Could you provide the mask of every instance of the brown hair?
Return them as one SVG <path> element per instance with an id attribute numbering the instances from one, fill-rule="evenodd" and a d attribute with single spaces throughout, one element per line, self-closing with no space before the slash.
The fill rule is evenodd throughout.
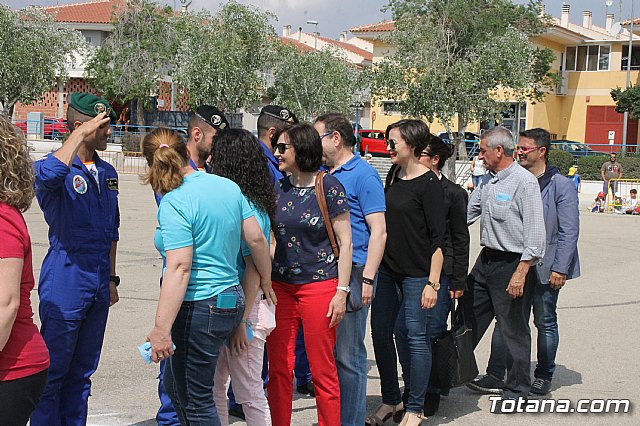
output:
<path id="1" fill-rule="evenodd" d="M 29 208 L 34 197 L 34 174 L 32 166 L 32 162 L 29 155 L 29 150 L 21 130 L 12 124 L 7 116 L 0 114 L 0 201 L 18 209 L 23 212 Z"/>
<path id="2" fill-rule="evenodd" d="M 186 145 L 182 140 L 179 134 L 171 129 L 161 128 L 157 128 L 145 136 L 141 144 L 143 154 L 147 161 L 149 167 L 147 172 L 142 179 L 144 183 L 149 183 L 155 192 L 161 194 L 165 194 L 179 187 L 183 182 L 182 168 L 187 164 L 188 155 Z"/>

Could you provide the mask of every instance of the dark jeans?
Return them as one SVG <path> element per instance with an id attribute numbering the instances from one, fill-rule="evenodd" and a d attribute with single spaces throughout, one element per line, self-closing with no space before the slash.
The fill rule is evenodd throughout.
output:
<path id="1" fill-rule="evenodd" d="M 534 374 L 536 378 L 551 380 L 556 367 L 555 359 L 559 342 L 558 324 L 556 310 L 559 291 L 551 288 L 548 284 L 544 285 L 538 282 L 535 286 L 533 298 L 533 307 L 534 323 L 538 331 L 537 340 L 537 365 Z M 491 353 L 486 372 L 502 380 L 506 369 L 506 350 L 500 330 L 500 323 L 496 323 L 491 344 Z"/>
<path id="2" fill-rule="evenodd" d="M 0 381 L 0 423 L 4 426 L 22 426 L 26 425 L 41 396 L 47 381 L 48 369 L 44 371 L 22 378 L 6 381 Z"/>
<path id="3" fill-rule="evenodd" d="M 237 298 L 235 308 L 216 308 L 218 296 L 204 300 L 192 302 L 183 302 L 172 328 L 172 339 L 176 347 L 175 352 L 165 365 L 164 384 L 169 394 L 182 425 L 194 425 L 219 426 L 220 422 L 213 398 L 214 375 L 220 347 L 242 319 L 245 306 L 244 294 L 241 287 L 237 285 L 225 290 L 220 294 L 235 294 Z"/>
<path id="4" fill-rule="evenodd" d="M 521 255 L 517 253 L 502 252 L 485 248 L 481 252 L 472 271 L 469 276 L 469 291 L 465 293 L 465 305 L 473 307 L 472 324 L 476 346 L 495 317 L 500 325 L 500 331 L 507 350 L 506 366 L 507 370 L 507 375 L 504 387 L 504 397 L 509 398 L 526 398 L 529 392 L 531 382 L 530 369 L 531 339 L 529 321 L 532 299 L 535 284 L 534 271 L 530 269 L 525 283 L 523 297 L 512 299 L 506 291 L 509 282 L 520 260 Z"/>
<path id="5" fill-rule="evenodd" d="M 405 375 L 409 380 L 404 385 L 410 389 L 409 400 L 405 410 L 416 413 L 422 413 L 424 398 L 426 393 L 432 361 L 431 345 L 427 337 L 427 327 L 433 319 L 433 310 L 421 309 L 421 295 L 429 277 L 408 277 L 396 274 L 382 265 L 379 270 L 378 285 L 372 307 L 371 327 L 375 357 L 380 376 L 382 399 L 384 404 L 397 405 L 402 401 L 398 380 L 396 350 L 393 339 L 394 330 L 397 320 L 406 330 L 407 348 L 399 348 L 399 351 L 408 350 L 407 361 L 404 370 Z"/>

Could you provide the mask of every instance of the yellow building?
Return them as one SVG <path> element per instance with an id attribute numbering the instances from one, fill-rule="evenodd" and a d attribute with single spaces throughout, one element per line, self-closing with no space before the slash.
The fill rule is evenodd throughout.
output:
<path id="1" fill-rule="evenodd" d="M 549 90 L 543 102 L 535 104 L 527 103 L 509 105 L 511 113 L 500 123 L 516 132 L 529 128 L 539 127 L 548 129 L 555 139 L 566 139 L 590 143 L 595 150 L 609 151 L 612 143 L 619 146 L 622 142 L 623 126 L 623 114 L 615 113 L 615 105 L 610 95 L 611 88 L 625 87 L 627 74 L 626 65 L 629 37 L 629 33 L 626 29 L 613 36 L 616 27 L 612 13 L 606 16 L 606 29 L 592 24 L 592 12 L 584 11 L 582 25 L 569 22 L 570 5 L 563 5 L 562 17 L 552 19 L 552 26 L 543 34 L 533 39 L 534 43 L 551 49 L 557 56 L 551 67 L 562 77 L 562 82 L 553 90 Z M 392 20 L 350 29 L 353 34 L 374 44 L 373 53 L 373 64 L 379 62 L 392 52 L 393 47 L 379 40 L 380 36 L 394 30 L 394 24 Z M 385 129 L 387 125 L 401 118 L 397 106 L 397 101 L 385 99 L 371 109 L 371 128 Z M 631 84 L 640 83 L 640 38 L 636 33 L 633 37 L 634 42 L 631 58 Z M 630 151 L 634 151 L 638 143 L 638 120 L 629 120 L 627 143 Z M 432 132 L 437 133 L 445 129 L 440 122 L 431 123 Z M 479 124 L 471 124 L 468 130 L 479 131 Z"/>

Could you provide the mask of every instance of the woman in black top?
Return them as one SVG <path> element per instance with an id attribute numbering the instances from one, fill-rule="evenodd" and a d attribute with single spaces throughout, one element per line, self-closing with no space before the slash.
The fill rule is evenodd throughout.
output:
<path id="1" fill-rule="evenodd" d="M 427 332 L 431 340 L 439 338 L 446 330 L 446 323 L 450 305 L 450 299 L 460 297 L 466 288 L 469 263 L 469 252 L 470 238 L 467 223 L 467 207 L 468 197 L 467 193 L 463 188 L 447 179 L 441 172 L 447 160 L 452 155 L 451 146 L 443 142 L 439 137 L 431 135 L 428 144 L 422 152 L 419 161 L 433 172 L 439 179 L 443 190 L 446 215 L 446 239 L 444 253 L 444 266 L 441 277 L 441 283 L 436 306 L 433 313 L 433 318 L 428 327 Z M 424 415 L 433 416 L 438 409 L 440 398 L 440 389 L 428 387 L 424 408 Z M 400 361 L 404 372 L 406 357 L 402 351 L 407 345 L 406 330 L 398 323 L 395 332 Z M 407 401 L 409 389 L 405 387 L 403 401 Z M 390 170 L 390 176 L 395 171 Z"/>
<path id="2" fill-rule="evenodd" d="M 427 327 L 435 320 L 433 309 L 436 305 L 442 267 L 446 224 L 443 190 L 436 175 L 418 160 L 430 137 L 429 128 L 424 122 L 417 120 L 402 120 L 387 127 L 387 147 L 393 164 L 397 164 L 397 174 L 388 180 L 385 192 L 387 208 L 386 221 L 388 236 L 383 259 L 379 272 L 377 292 L 372 305 L 372 335 L 376 361 L 380 375 L 383 404 L 378 407 L 375 414 L 367 419 L 367 424 L 381 424 L 392 415 L 397 422 L 403 409 L 407 411 L 402 421 L 403 425 L 419 425 L 423 418 L 423 403 L 428 384 L 431 364 L 431 348 L 427 335 Z M 405 385 L 410 391 L 408 402 L 404 408 L 397 378 L 397 359 L 393 336 L 396 320 L 406 328 L 408 347 L 406 351 Z"/>

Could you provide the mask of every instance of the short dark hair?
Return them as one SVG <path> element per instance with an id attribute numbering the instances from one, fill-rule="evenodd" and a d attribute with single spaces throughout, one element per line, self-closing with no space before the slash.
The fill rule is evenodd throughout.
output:
<path id="1" fill-rule="evenodd" d="M 430 131 L 428 125 L 423 121 L 415 119 L 404 119 L 391 124 L 387 128 L 385 134 L 386 139 L 389 140 L 389 134 L 392 129 L 398 129 L 404 141 L 414 149 L 414 155 L 419 158 L 422 151 L 423 151 L 430 139 Z"/>
<path id="2" fill-rule="evenodd" d="M 190 135 L 191 135 L 192 130 L 196 127 L 203 128 L 203 126 L 208 126 L 213 129 L 213 126 L 212 126 L 203 119 L 194 113 L 189 119 L 187 130 L 187 139 L 191 137 Z"/>
<path id="3" fill-rule="evenodd" d="M 447 160 L 453 153 L 454 146 L 446 143 L 439 137 L 434 135 L 430 135 L 429 141 L 425 149 L 430 156 L 439 156 L 438 166 L 438 170 L 441 170 L 444 166 Z"/>
<path id="4" fill-rule="evenodd" d="M 263 134 L 267 130 L 272 127 L 276 129 L 276 131 L 281 131 L 285 129 L 290 126 L 290 124 L 269 114 L 262 114 L 258 117 L 257 124 L 257 128 L 259 136 Z"/>
<path id="5" fill-rule="evenodd" d="M 74 122 L 78 121 L 83 123 L 91 120 L 93 117 L 87 115 L 80 112 L 73 107 L 69 106 L 67 110 L 66 121 L 67 119 L 67 126 L 71 134 L 75 129 Z"/>
<path id="6" fill-rule="evenodd" d="M 332 131 L 338 132 L 347 147 L 352 147 L 356 144 L 356 139 L 354 135 L 354 131 L 353 127 L 347 118 L 343 114 L 335 113 L 328 113 L 319 117 L 314 121 L 323 123 L 327 132 Z"/>
<path id="7" fill-rule="evenodd" d="M 535 129 L 530 129 L 520 132 L 520 136 L 532 139 L 537 147 L 542 147 L 546 148 L 545 159 L 548 159 L 549 154 L 551 147 L 551 143 L 550 134 L 547 130 L 540 128 L 533 128 Z"/>
<path id="8" fill-rule="evenodd" d="M 636 193 L 637 195 L 637 190 L 634 188 L 633 187 L 630 191 L 630 193 Z"/>
<path id="9" fill-rule="evenodd" d="M 286 135 L 287 142 L 292 145 L 295 150 L 297 166 L 301 172 L 314 172 L 318 170 L 322 164 L 322 154 L 323 156 L 322 144 L 318 133 L 310 124 L 296 124 L 282 131 L 279 135 Z"/>

